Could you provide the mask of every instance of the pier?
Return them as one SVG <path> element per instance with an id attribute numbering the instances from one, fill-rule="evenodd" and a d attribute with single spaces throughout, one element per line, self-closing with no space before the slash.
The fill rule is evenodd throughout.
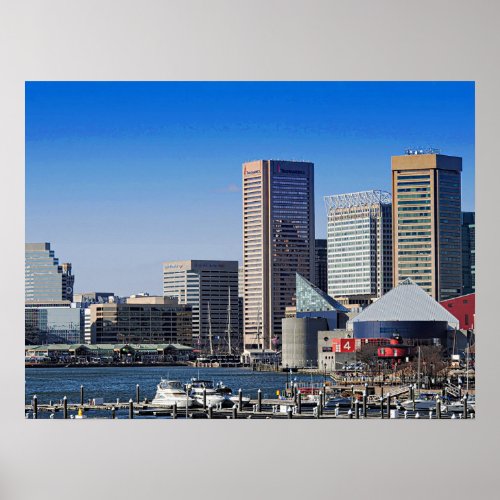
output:
<path id="1" fill-rule="evenodd" d="M 433 391 L 437 395 L 435 408 L 431 410 L 418 410 L 415 406 L 416 395 L 414 386 L 384 388 L 372 386 L 370 395 L 367 386 L 350 386 L 350 403 L 339 404 L 328 400 L 330 394 L 327 385 L 319 393 L 319 401 L 311 401 L 296 390 L 292 390 L 287 398 L 263 398 L 259 389 L 257 399 L 251 399 L 246 405 L 241 400 L 230 408 L 220 405 L 213 407 L 194 406 L 189 408 L 165 407 L 154 406 L 146 399 L 140 401 L 140 388 L 137 384 L 134 398 L 127 401 L 103 402 L 100 397 L 84 402 L 84 387 L 81 386 L 79 402 L 69 402 L 65 396 L 58 401 L 41 404 L 35 395 L 30 404 L 25 404 L 25 415 L 27 419 L 45 418 L 41 414 L 49 414 L 49 418 L 76 419 L 87 418 L 87 414 L 95 418 L 113 419 L 154 418 L 185 419 L 346 419 L 466 419 L 475 418 L 475 411 L 465 404 L 460 412 L 447 413 L 442 398 L 446 391 Z M 405 401 L 413 401 L 413 408 L 406 409 L 401 406 L 399 398 L 406 395 Z M 467 395 L 458 394 L 457 401 L 465 402 Z"/>

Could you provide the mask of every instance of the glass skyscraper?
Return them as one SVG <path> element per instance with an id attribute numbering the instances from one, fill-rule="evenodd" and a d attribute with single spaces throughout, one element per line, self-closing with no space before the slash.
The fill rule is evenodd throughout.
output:
<path id="1" fill-rule="evenodd" d="M 475 293 L 475 212 L 462 212 L 462 265 L 463 287 L 463 294 Z"/>
<path id="2" fill-rule="evenodd" d="M 325 292 L 327 292 L 328 288 L 327 255 L 327 239 L 315 239 L 315 279 L 314 281 L 315 285 Z"/>
<path id="3" fill-rule="evenodd" d="M 71 272 L 71 263 L 66 263 L 60 264 L 53 251 L 50 247 L 50 243 L 25 243 L 25 302 L 40 301 L 56 301 L 67 300 L 71 302 L 73 297 L 73 291 L 74 277 Z"/>

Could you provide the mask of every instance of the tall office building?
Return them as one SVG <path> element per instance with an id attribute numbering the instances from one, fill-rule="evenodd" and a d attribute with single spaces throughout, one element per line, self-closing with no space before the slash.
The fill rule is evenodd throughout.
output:
<path id="1" fill-rule="evenodd" d="M 328 266 L 327 261 L 327 239 L 315 239 L 315 275 L 314 284 L 318 287 L 324 292 L 327 292 L 328 288 L 328 274 L 327 270 Z"/>
<path id="2" fill-rule="evenodd" d="M 431 150 L 429 152 L 408 150 L 406 155 L 392 157 L 393 215 L 394 255 L 394 285 L 409 277 L 438 301 L 458 296 L 462 293 L 461 213 L 461 182 L 462 158 L 443 155 Z"/>
<path id="3" fill-rule="evenodd" d="M 25 243 L 25 301 L 29 302 L 34 301 L 56 301 L 67 300 L 72 301 L 73 293 L 74 277 L 71 272 L 71 263 L 66 263 L 60 264 L 53 251 L 50 247 L 50 243 Z"/>
<path id="4" fill-rule="evenodd" d="M 314 164 L 307 162 L 272 160 L 260 160 L 246 163 L 242 165 L 243 187 L 243 252 L 244 280 L 244 349 L 275 349 L 279 346 L 281 334 L 281 320 L 285 315 L 285 308 L 294 304 L 295 284 L 295 273 L 298 272 L 310 280 L 314 281 Z"/>
<path id="5" fill-rule="evenodd" d="M 163 265 L 163 295 L 177 297 L 180 304 L 187 304 L 192 306 L 192 325 L 193 347 L 207 353 L 211 352 L 228 353 L 230 347 L 233 354 L 239 350 L 241 345 L 241 335 L 238 324 L 239 309 L 238 298 L 238 261 L 187 260 L 166 262 Z M 227 331 L 230 327 L 230 337 Z"/>
<path id="6" fill-rule="evenodd" d="M 352 304 L 369 304 L 376 298 L 381 296 L 392 288 L 392 217 L 390 193 L 378 190 L 343 194 L 325 197 L 328 219 L 327 239 L 328 243 L 328 294 L 347 305 Z"/>
<path id="7" fill-rule="evenodd" d="M 461 228 L 462 232 L 462 266 L 463 294 L 475 293 L 475 212 L 462 212 L 462 224 Z"/>

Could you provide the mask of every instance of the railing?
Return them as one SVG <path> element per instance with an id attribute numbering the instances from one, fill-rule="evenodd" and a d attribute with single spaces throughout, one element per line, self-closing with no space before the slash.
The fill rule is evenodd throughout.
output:
<path id="1" fill-rule="evenodd" d="M 461 397 L 460 396 L 460 387 L 454 385 L 450 383 L 448 383 L 445 385 L 445 389 L 447 393 L 457 398 Z"/>

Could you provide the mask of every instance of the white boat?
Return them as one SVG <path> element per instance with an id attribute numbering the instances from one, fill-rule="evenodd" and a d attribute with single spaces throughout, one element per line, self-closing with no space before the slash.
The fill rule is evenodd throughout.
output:
<path id="1" fill-rule="evenodd" d="M 225 401 L 225 397 L 217 392 L 212 382 L 211 381 L 196 379 L 192 379 L 190 384 L 186 385 L 186 389 L 197 405 L 203 406 L 204 394 L 205 393 L 206 400 L 206 405 L 214 407 L 217 406 Z"/>
<path id="2" fill-rule="evenodd" d="M 415 406 L 412 400 L 407 400 L 401 403 L 401 406 L 406 410 L 411 411 L 415 409 L 415 411 L 432 410 L 436 409 L 436 401 L 432 395 L 427 396 L 421 395 L 415 399 Z"/>
<path id="3" fill-rule="evenodd" d="M 464 408 L 463 401 L 459 399 L 459 401 L 452 402 L 443 406 L 443 411 L 450 413 L 463 413 Z M 475 397 L 470 395 L 467 401 L 467 410 L 470 412 L 475 412 Z"/>
<path id="4" fill-rule="evenodd" d="M 239 396 L 237 395 L 233 395 L 228 397 L 228 399 L 234 404 L 239 404 Z M 242 396 L 242 405 L 244 406 L 250 403 L 251 399 L 251 398 L 246 396 Z"/>
<path id="5" fill-rule="evenodd" d="M 157 391 L 152 403 L 153 406 L 162 406 L 173 407 L 175 403 L 178 408 L 188 408 L 193 405 L 194 401 L 187 393 L 180 381 L 172 380 L 164 380 L 163 378 L 157 386 Z"/>
<path id="6" fill-rule="evenodd" d="M 228 404 L 235 405 L 233 404 L 239 405 L 239 394 L 232 391 L 232 389 L 224 385 L 221 380 L 216 386 L 216 392 L 224 397 L 224 399 Z M 251 399 L 250 397 L 242 395 L 242 405 L 244 406 L 250 403 Z"/>

